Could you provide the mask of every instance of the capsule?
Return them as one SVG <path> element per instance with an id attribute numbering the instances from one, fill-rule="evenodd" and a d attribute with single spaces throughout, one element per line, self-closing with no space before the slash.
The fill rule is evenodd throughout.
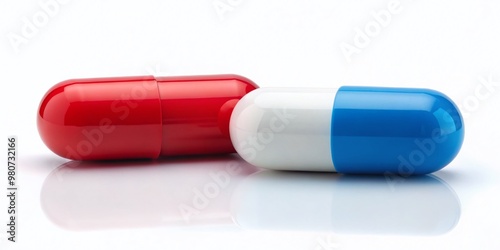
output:
<path id="1" fill-rule="evenodd" d="M 262 88 L 249 93 L 235 106 L 230 122 L 230 131 L 231 139 L 236 150 L 246 161 L 258 167 L 280 170 L 321 171 L 355 174 L 417 175 L 430 173 L 441 169 L 453 160 L 462 145 L 464 134 L 463 120 L 457 107 L 448 97 L 439 92 L 430 89 L 365 87 L 344 86 L 338 89 Z"/>
<path id="2" fill-rule="evenodd" d="M 49 149 L 61 157 L 78 160 L 102 160 L 154 158 L 167 156 L 230 153 L 234 151 L 229 135 L 229 120 L 233 109 L 240 98 L 257 87 L 252 81 L 237 75 L 213 75 L 209 76 L 190 76 L 158 77 L 148 76 L 78 79 L 64 81 L 51 88 L 42 99 L 38 110 L 37 123 L 40 136 Z"/>

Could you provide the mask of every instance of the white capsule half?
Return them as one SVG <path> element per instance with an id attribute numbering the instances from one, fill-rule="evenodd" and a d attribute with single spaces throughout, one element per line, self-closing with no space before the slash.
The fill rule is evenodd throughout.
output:
<path id="1" fill-rule="evenodd" d="M 306 165 L 308 171 L 335 171 L 330 148 L 331 128 L 333 104 L 337 90 L 325 89 L 262 88 L 249 93 L 238 103 L 232 114 L 230 125 L 230 132 L 233 145 L 238 153 L 247 161 L 253 165 L 276 170 L 303 170 Z"/>

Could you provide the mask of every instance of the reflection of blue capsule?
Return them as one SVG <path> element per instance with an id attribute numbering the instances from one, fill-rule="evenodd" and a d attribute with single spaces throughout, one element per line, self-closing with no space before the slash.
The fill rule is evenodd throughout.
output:
<path id="1" fill-rule="evenodd" d="M 233 143 L 238 153 L 247 161 L 259 167 L 283 170 L 332 171 L 354 174 L 394 174 L 405 175 L 430 173 L 438 170 L 450 163 L 457 154 L 462 144 L 464 133 L 463 121 L 456 105 L 445 95 L 437 91 L 425 89 L 362 87 L 348 87 L 344 86 L 337 91 L 326 89 L 296 89 L 260 88 L 246 95 L 237 105 L 231 118 L 230 130 Z"/>
<path id="2" fill-rule="evenodd" d="M 257 230 L 330 231 L 339 234 L 424 235 L 439 235 L 451 231 L 459 221 L 461 213 L 460 199 L 451 186 L 441 179 L 431 174 L 404 178 L 400 177 L 389 179 L 384 176 L 356 175 L 342 175 L 327 173 L 316 173 L 269 171 L 263 171 L 253 174 L 246 178 L 239 184 L 231 198 L 231 214 L 234 220 L 241 228 Z"/>

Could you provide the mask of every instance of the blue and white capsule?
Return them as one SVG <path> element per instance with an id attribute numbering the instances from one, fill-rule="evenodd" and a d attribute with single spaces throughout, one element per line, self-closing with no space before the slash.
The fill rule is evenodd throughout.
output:
<path id="1" fill-rule="evenodd" d="M 258 167 L 279 170 L 316 171 L 338 172 L 348 174 L 386 174 L 409 175 L 427 174 L 438 170 L 449 164 L 459 152 L 464 138 L 464 126 L 462 117 L 457 107 L 450 98 L 440 92 L 427 89 L 403 88 L 361 87 L 344 86 L 339 89 L 261 88 L 250 92 L 239 101 L 233 112 L 230 123 L 230 136 L 236 151 L 248 162 Z"/>

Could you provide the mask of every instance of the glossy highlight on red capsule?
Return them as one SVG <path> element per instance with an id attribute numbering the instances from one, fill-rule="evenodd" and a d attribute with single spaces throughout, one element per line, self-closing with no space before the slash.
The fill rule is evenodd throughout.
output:
<path id="1" fill-rule="evenodd" d="M 38 131 L 44 143 L 55 153 L 61 157 L 78 160 L 154 159 L 163 156 L 196 155 L 230 153 L 235 152 L 229 136 L 229 120 L 236 103 L 246 94 L 257 88 L 257 85 L 248 79 L 237 75 L 210 75 L 206 76 L 183 76 L 161 77 L 146 76 L 76 79 L 64 81 L 52 87 L 45 95 L 40 104 L 37 117 Z"/>

